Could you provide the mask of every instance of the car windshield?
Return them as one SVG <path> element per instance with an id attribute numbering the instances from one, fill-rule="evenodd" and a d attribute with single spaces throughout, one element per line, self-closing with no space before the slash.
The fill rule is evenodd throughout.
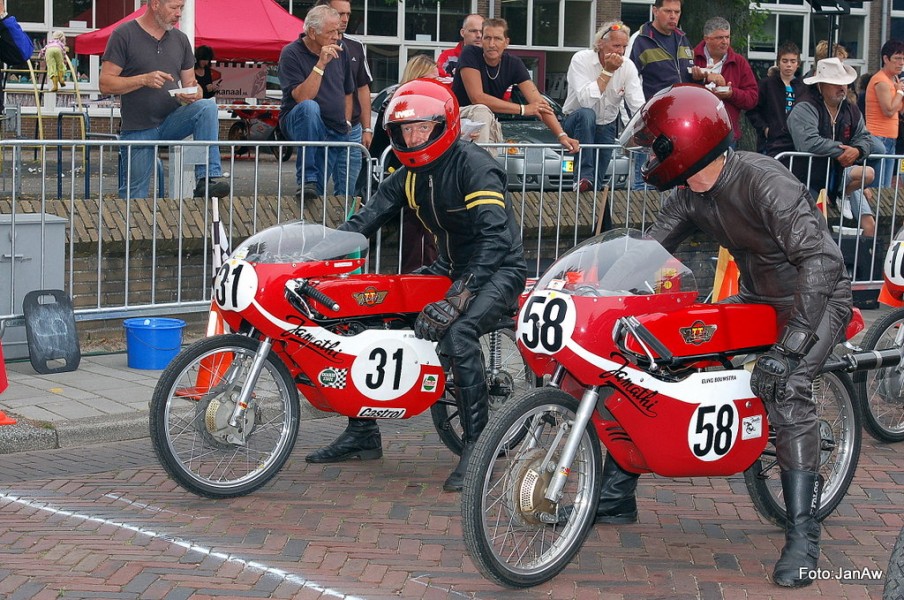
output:
<path id="1" fill-rule="evenodd" d="M 363 257 L 368 247 L 368 239 L 360 233 L 335 230 L 318 224 L 306 223 L 302 221 L 290 221 L 266 229 L 245 240 L 231 256 L 248 262 L 267 263 L 288 263 Z"/>
<path id="2" fill-rule="evenodd" d="M 624 296 L 697 292 L 697 285 L 693 273 L 656 241 L 632 229 L 616 229 L 585 241 L 562 256 L 548 269 L 536 285 L 536 289 L 556 289 L 583 296 Z"/>

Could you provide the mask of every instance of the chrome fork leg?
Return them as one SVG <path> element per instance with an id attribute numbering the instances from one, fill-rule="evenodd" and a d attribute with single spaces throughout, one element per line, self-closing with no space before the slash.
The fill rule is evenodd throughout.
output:
<path id="1" fill-rule="evenodd" d="M 261 342 L 248 373 L 240 394 L 232 413 L 228 421 L 228 425 L 237 429 L 244 434 L 240 428 L 240 424 L 244 423 L 244 416 L 249 406 L 249 402 L 253 390 L 256 386 L 257 382 L 265 361 L 272 346 L 272 340 L 269 338 L 264 338 Z"/>
<path id="2" fill-rule="evenodd" d="M 598 399 L 598 386 L 593 386 L 584 392 L 576 415 L 558 462 L 555 472 L 545 493 L 545 498 L 553 502 L 558 502 L 562 495 L 562 491 L 575 456 L 583 433 L 590 420 Z"/>

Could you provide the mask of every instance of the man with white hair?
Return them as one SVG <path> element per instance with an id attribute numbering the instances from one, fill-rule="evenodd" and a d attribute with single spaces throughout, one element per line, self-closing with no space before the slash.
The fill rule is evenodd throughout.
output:
<path id="1" fill-rule="evenodd" d="M 591 49 L 581 50 L 573 56 L 567 74 L 568 92 L 563 109 L 566 115 L 563 125 L 565 132 L 582 144 L 613 144 L 615 140 L 617 120 L 622 102 L 626 103 L 632 114 L 641 108 L 645 101 L 637 69 L 633 62 L 624 58 L 631 30 L 621 21 L 611 21 L 603 24 L 597 32 Z M 575 190 L 581 193 L 600 188 L 611 158 L 612 149 L 591 149 L 585 148 L 581 150 L 579 170 L 575 175 Z M 608 212 L 603 219 L 609 219 Z"/>
<path id="2" fill-rule="evenodd" d="M 282 49 L 277 72 L 283 94 L 279 120 L 281 129 L 288 139 L 296 141 L 321 142 L 354 142 L 352 123 L 353 95 L 356 91 L 348 56 L 339 44 L 340 30 L 340 15 L 333 7 L 322 5 L 311 8 L 304 20 L 305 33 Z M 324 147 L 317 147 L 298 152 L 296 163 L 296 179 L 298 186 L 295 194 L 299 201 L 317 199 L 324 193 L 326 180 L 324 169 Z M 343 189 L 348 176 L 345 148 L 340 151 L 330 151 L 327 157 L 328 169 L 337 185 Z"/>
<path id="3" fill-rule="evenodd" d="M 858 219 L 864 236 L 871 237 L 875 234 L 875 219 L 862 191 L 863 186 L 872 183 L 875 170 L 862 164 L 872 150 L 872 139 L 865 127 L 863 116 L 856 105 L 847 101 L 847 86 L 857 78 L 856 71 L 834 56 L 819 61 L 814 75 L 803 80 L 810 88 L 807 95 L 800 99 L 788 115 L 788 128 L 796 151 L 818 155 L 810 162 L 798 159 L 790 166 L 796 177 L 808 186 L 815 198 L 824 187 L 830 199 L 838 203 L 846 217 Z"/>

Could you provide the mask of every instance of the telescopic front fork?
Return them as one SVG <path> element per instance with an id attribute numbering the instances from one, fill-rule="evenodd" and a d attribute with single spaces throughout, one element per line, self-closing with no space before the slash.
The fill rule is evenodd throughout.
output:
<path id="1" fill-rule="evenodd" d="M 577 413 L 568 434 L 557 464 L 557 468 L 545 492 L 545 498 L 552 502 L 558 502 L 562 495 L 562 491 L 568 476 L 584 431 L 591 419 L 594 410 L 597 404 L 599 386 L 593 386 L 585 390 L 580 402 Z M 550 446 L 549 455 L 544 459 L 544 464 L 551 460 L 556 444 Z"/>
<path id="2" fill-rule="evenodd" d="M 242 442 L 244 442 L 246 433 L 240 428 L 240 424 L 244 423 L 244 417 L 245 413 L 248 409 L 251 396 L 257 384 L 258 379 L 266 359 L 272 346 L 272 341 L 270 337 L 262 339 L 253 360 L 246 379 L 231 415 L 228 420 L 228 425 L 238 430 L 242 435 Z"/>

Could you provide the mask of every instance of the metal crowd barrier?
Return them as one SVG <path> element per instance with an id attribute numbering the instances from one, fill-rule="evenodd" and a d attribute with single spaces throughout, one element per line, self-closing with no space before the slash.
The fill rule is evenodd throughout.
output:
<path id="1" fill-rule="evenodd" d="M 99 140 L 15 140 L 0 144 L 0 167 L 7 176 L 0 180 L 0 245 L 0 324 L 22 324 L 21 300 L 30 289 L 65 289 L 73 299 L 78 321 L 206 311 L 210 303 L 212 222 L 210 199 L 193 197 L 193 164 L 208 164 L 208 146 L 218 146 L 225 178 L 232 188 L 229 196 L 219 200 L 219 211 L 229 247 L 273 223 L 301 217 L 335 227 L 369 198 L 387 171 L 390 153 L 373 158 L 361 144 L 236 141 L 187 141 L 153 144 L 160 166 L 155 165 L 148 198 L 121 197 L 118 192 L 119 174 L 130 175 L 129 161 L 120 165 L 119 148 L 126 148 L 125 157 L 147 141 Z M 607 212 L 616 226 L 649 227 L 662 201 L 657 192 L 631 190 L 636 155 L 624 156 L 616 145 L 584 146 L 582 152 L 613 151 L 610 173 L 594 177 L 595 192 L 575 193 L 571 184 L 582 176 L 580 161 L 555 144 L 497 144 L 486 146 L 509 175 L 509 193 L 523 234 L 530 275 L 537 275 L 560 254 L 598 231 Z M 346 195 L 337 197 L 330 192 L 316 199 L 296 198 L 296 156 L 328 149 L 349 167 L 352 152 L 360 152 L 367 168 L 358 186 L 349 178 Z M 839 244 L 852 237 L 856 259 L 869 248 L 870 259 L 855 276 L 855 286 L 876 288 L 881 280 L 882 245 L 893 239 L 899 189 L 897 179 L 893 187 L 876 190 L 877 235 L 868 244 L 855 232 L 838 229 Z M 405 255 L 401 215 L 374 237 L 368 269 L 374 272 L 397 272 Z M 156 173 L 161 170 L 180 185 L 166 185 Z M 331 163 L 326 155 L 318 165 L 327 170 Z M 809 156 L 795 153 L 788 158 L 805 161 Z M 30 256 L 23 250 L 37 240 Z M 294 154 L 286 161 L 287 148 Z"/>

